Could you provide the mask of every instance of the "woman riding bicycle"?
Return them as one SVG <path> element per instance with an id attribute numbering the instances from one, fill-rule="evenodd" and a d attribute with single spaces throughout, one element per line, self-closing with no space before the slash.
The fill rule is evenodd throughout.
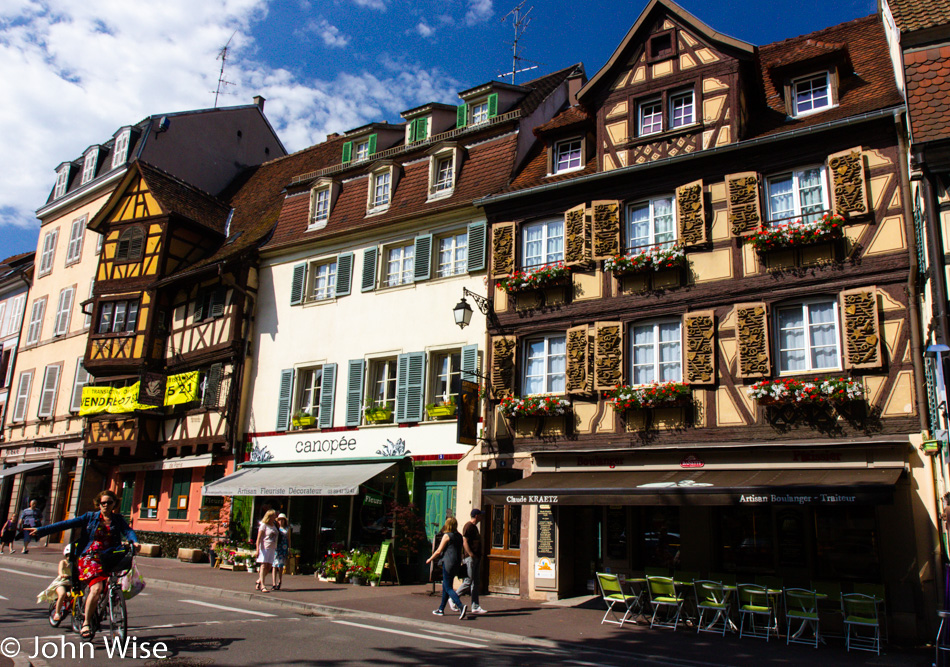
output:
<path id="1" fill-rule="evenodd" d="M 104 490 L 97 495 L 96 503 L 100 509 L 77 516 L 71 519 L 33 529 L 28 529 L 33 537 L 39 537 L 78 526 L 82 529 L 77 543 L 79 556 L 78 565 L 80 582 L 88 586 L 88 594 L 86 598 L 84 622 L 81 629 L 81 636 L 85 639 L 91 639 L 93 635 L 92 624 L 94 615 L 104 584 L 108 579 L 108 563 L 103 564 L 103 556 L 108 554 L 112 548 L 120 545 L 122 536 L 130 542 L 137 552 L 139 546 L 135 533 L 121 515 L 115 512 L 118 500 L 116 494 L 110 490 Z"/>

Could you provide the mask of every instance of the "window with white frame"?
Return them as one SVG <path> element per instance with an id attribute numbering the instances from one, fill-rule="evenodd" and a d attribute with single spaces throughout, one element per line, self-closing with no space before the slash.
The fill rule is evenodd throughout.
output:
<path id="1" fill-rule="evenodd" d="M 437 277 L 443 277 L 461 274 L 467 271 L 467 231 L 438 237 Z"/>
<path id="2" fill-rule="evenodd" d="M 815 299 L 796 304 L 782 306 L 777 309 L 777 334 L 779 353 L 779 371 L 785 373 L 840 369 L 841 365 L 839 344 L 838 305 L 836 299 Z"/>
<path id="3" fill-rule="evenodd" d="M 77 361 L 72 392 L 71 391 L 70 412 L 77 412 L 81 409 L 82 392 L 82 388 L 89 384 L 92 378 L 83 366 L 83 357 L 79 357 Z"/>
<path id="4" fill-rule="evenodd" d="M 101 334 L 115 334 L 131 332 L 135 332 L 140 301 L 136 300 L 126 300 L 106 301 L 101 303 L 96 333 Z"/>
<path id="5" fill-rule="evenodd" d="M 322 366 L 302 369 L 298 371 L 298 387 L 295 413 L 300 412 L 304 412 L 312 416 L 314 419 L 319 420 L 320 400 L 323 370 Z"/>
<path id="6" fill-rule="evenodd" d="M 323 188 L 313 191 L 312 198 L 311 223 L 318 223 L 328 220 L 330 208 L 330 188 Z"/>
<path id="7" fill-rule="evenodd" d="M 670 128 L 674 129 L 690 125 L 695 122 L 695 108 L 694 93 L 692 89 L 687 91 L 680 92 L 670 96 Z"/>
<path id="8" fill-rule="evenodd" d="M 131 129 L 126 129 L 119 134 L 115 139 L 114 143 L 111 167 L 113 169 L 120 166 L 126 161 L 130 139 Z"/>
<path id="9" fill-rule="evenodd" d="M 85 154 L 81 179 L 81 184 L 84 184 L 94 179 L 95 176 L 98 158 L 98 147 L 90 150 Z"/>
<path id="10" fill-rule="evenodd" d="M 370 380 L 367 407 L 386 408 L 390 410 L 395 410 L 397 374 L 397 358 L 392 358 L 374 360 L 370 362 Z"/>
<path id="11" fill-rule="evenodd" d="M 312 265 L 311 272 L 311 278 L 312 282 L 310 296 L 310 300 L 321 300 L 333 298 L 336 292 L 337 266 L 337 261 L 331 261 Z"/>
<path id="12" fill-rule="evenodd" d="M 28 403 L 34 371 L 31 369 L 20 373 L 18 383 L 12 420 L 16 422 L 24 422 L 28 407 Z"/>
<path id="13" fill-rule="evenodd" d="M 681 324 L 680 320 L 666 320 L 632 325 L 631 345 L 632 371 L 632 381 L 634 385 L 651 384 L 662 382 L 682 382 L 682 345 Z"/>
<path id="14" fill-rule="evenodd" d="M 804 222 L 816 221 L 829 206 L 824 167 L 813 167 L 768 177 L 767 181 L 769 221 L 785 223 L 793 219 L 800 219 Z"/>
<path id="15" fill-rule="evenodd" d="M 55 405 L 56 396 L 58 391 L 60 375 L 62 369 L 61 364 L 46 365 L 41 389 L 40 398 L 37 414 L 38 418 L 48 418 L 52 416 Z"/>
<path id="16" fill-rule="evenodd" d="M 386 250 L 386 265 L 385 286 L 394 286 L 413 282 L 414 261 L 415 255 L 414 256 L 415 245 L 411 243 L 406 245 L 391 247 Z"/>
<path id="17" fill-rule="evenodd" d="M 582 157 L 582 143 L 581 139 L 577 138 L 557 142 L 555 149 L 555 158 L 554 173 L 562 173 L 583 168 Z"/>
<path id="18" fill-rule="evenodd" d="M 54 188 L 53 198 L 57 199 L 63 196 L 66 192 L 68 184 L 68 180 L 70 169 L 68 164 L 61 167 L 58 171 L 56 181 Z"/>
<path id="19" fill-rule="evenodd" d="M 457 397 L 460 389 L 461 371 L 461 354 L 459 350 L 454 351 L 433 353 L 431 364 L 432 371 L 431 394 L 430 398 L 432 403 L 458 403 Z"/>
<path id="20" fill-rule="evenodd" d="M 87 215 L 83 215 L 72 222 L 71 225 L 66 260 L 67 265 L 77 262 L 81 259 L 81 256 Z"/>
<path id="21" fill-rule="evenodd" d="M 799 116 L 806 115 L 832 106 L 832 101 L 828 71 L 817 74 L 811 75 L 793 81 L 791 85 L 793 100 L 793 116 Z"/>
<path id="22" fill-rule="evenodd" d="M 562 334 L 555 334 L 525 340 L 525 351 L 523 394 L 528 395 L 552 393 L 563 393 L 565 389 L 566 367 L 566 336 Z"/>
<path id="23" fill-rule="evenodd" d="M 631 204 L 627 208 L 627 243 L 628 249 L 632 249 L 660 245 L 668 248 L 676 239 L 676 229 L 674 215 L 674 204 L 673 197 L 659 197 Z"/>
<path id="24" fill-rule="evenodd" d="M 641 102 L 638 107 L 638 135 L 643 136 L 661 132 L 663 128 L 662 118 L 663 114 L 663 107 L 661 98 L 657 98 Z"/>
<path id="25" fill-rule="evenodd" d="M 489 121 L 489 105 L 487 99 L 486 101 L 471 105 L 471 124 L 473 125 L 483 123 Z"/>
<path id="26" fill-rule="evenodd" d="M 10 300 L 10 307 L 6 323 L 3 329 L 3 335 L 10 335 L 20 328 L 26 297 L 24 293 Z"/>
<path id="27" fill-rule="evenodd" d="M 39 341 L 42 331 L 42 322 L 44 317 L 47 298 L 48 297 L 44 296 L 33 301 L 27 333 L 26 343 L 30 345 L 35 344 Z"/>
<path id="28" fill-rule="evenodd" d="M 71 313 L 74 299 L 75 291 L 75 287 L 67 287 L 61 291 L 55 318 L 53 336 L 60 336 L 68 333 Z"/>
<path id="29" fill-rule="evenodd" d="M 355 148 L 355 160 L 359 161 L 368 159 L 369 155 L 369 139 L 356 143 Z"/>
<path id="30" fill-rule="evenodd" d="M 392 176 L 389 170 L 374 173 L 371 178 L 371 208 L 378 208 L 388 206 L 390 202 L 391 194 L 391 180 Z"/>
<path id="31" fill-rule="evenodd" d="M 43 245 L 40 258 L 39 275 L 44 276 L 50 273 L 52 269 L 55 257 L 55 252 L 58 235 L 58 228 L 47 232 L 44 238 Z"/>
<path id="32" fill-rule="evenodd" d="M 454 189 L 454 154 L 450 152 L 447 156 L 437 157 L 436 162 L 433 189 L 435 193 L 446 192 Z"/>
<path id="33" fill-rule="evenodd" d="M 563 219 L 552 220 L 527 224 L 523 226 L 522 261 L 522 268 L 540 267 L 564 260 L 564 234 Z"/>

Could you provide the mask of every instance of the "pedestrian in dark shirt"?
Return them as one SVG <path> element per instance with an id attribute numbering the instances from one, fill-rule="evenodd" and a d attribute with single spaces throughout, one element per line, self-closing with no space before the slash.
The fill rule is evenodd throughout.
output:
<path id="1" fill-rule="evenodd" d="M 466 614 L 467 606 L 463 605 L 452 587 L 453 581 L 461 562 L 461 557 L 463 549 L 463 540 L 461 534 L 457 532 L 457 520 L 453 517 L 448 517 L 442 529 L 443 536 L 437 550 L 426 560 L 427 565 L 442 555 L 442 570 L 443 574 L 442 591 L 442 599 L 439 608 L 431 613 L 438 616 L 444 615 L 444 609 L 447 602 L 451 597 L 453 603 L 460 609 L 459 620 L 463 619 Z"/>
<path id="2" fill-rule="evenodd" d="M 471 511 L 471 519 L 463 526 L 462 533 L 465 557 L 462 563 L 463 583 L 454 591 L 460 596 L 469 592 L 472 600 L 471 613 L 476 614 L 483 614 L 487 612 L 479 605 L 479 596 L 480 586 L 479 582 L 481 547 L 480 534 L 478 525 L 484 515 L 480 509 L 476 508 Z M 455 611 L 455 605 L 450 602 L 450 607 Z"/>
<path id="3" fill-rule="evenodd" d="M 28 529 L 41 527 L 43 524 L 42 510 L 37 509 L 37 500 L 31 500 L 29 504 L 29 508 L 23 510 L 20 515 L 18 525 L 19 529 L 23 531 L 23 553 L 28 553 L 28 546 L 32 538 L 32 533 Z"/>

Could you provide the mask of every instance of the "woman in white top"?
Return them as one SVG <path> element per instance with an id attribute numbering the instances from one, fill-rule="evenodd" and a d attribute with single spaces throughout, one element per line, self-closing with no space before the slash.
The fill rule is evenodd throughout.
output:
<path id="1" fill-rule="evenodd" d="M 266 577 L 273 565 L 277 544 L 279 532 L 275 521 L 276 511 L 272 509 L 265 513 L 259 526 L 256 544 L 256 561 L 259 565 L 259 577 L 256 583 L 257 590 L 265 593 L 270 591 L 265 586 Z"/>

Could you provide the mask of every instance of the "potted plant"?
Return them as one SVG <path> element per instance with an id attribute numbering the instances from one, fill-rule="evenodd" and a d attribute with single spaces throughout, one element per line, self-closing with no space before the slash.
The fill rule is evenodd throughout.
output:
<path id="1" fill-rule="evenodd" d="M 453 397 L 432 403 L 426 405 L 426 411 L 431 419 L 445 419 L 455 417 L 457 408 L 454 398 Z"/>
<path id="2" fill-rule="evenodd" d="M 298 410 L 292 417 L 292 424 L 295 429 L 309 428 L 316 425 L 316 417 L 305 410 Z"/>
<path id="3" fill-rule="evenodd" d="M 545 288 L 560 284 L 570 276 L 571 268 L 566 266 L 562 261 L 514 272 L 509 276 L 500 280 L 496 284 L 496 288 L 511 294 Z"/>
<path id="4" fill-rule="evenodd" d="M 387 423 L 392 421 L 392 408 L 385 403 L 379 404 L 374 400 L 370 400 L 364 410 L 364 416 L 367 423 Z"/>
<path id="5" fill-rule="evenodd" d="M 372 588 L 378 585 L 381 576 L 374 571 L 371 571 L 366 574 L 366 580 Z"/>
<path id="6" fill-rule="evenodd" d="M 322 565 L 318 570 L 322 569 L 324 576 L 330 581 L 343 584 L 348 567 L 347 557 L 344 554 L 336 552 L 329 552 Z"/>

